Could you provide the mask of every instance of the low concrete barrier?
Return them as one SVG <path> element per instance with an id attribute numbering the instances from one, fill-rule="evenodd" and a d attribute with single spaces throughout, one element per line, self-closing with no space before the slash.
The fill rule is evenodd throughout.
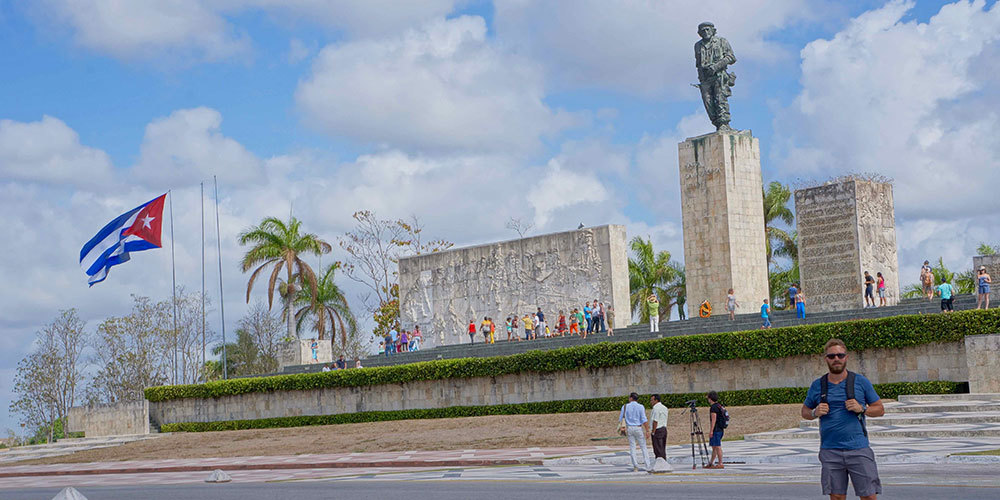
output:
<path id="1" fill-rule="evenodd" d="M 120 403 L 107 405 L 92 405 L 69 408 L 67 428 L 68 432 L 84 432 L 85 437 L 112 436 L 146 434 L 150 433 L 149 402 L 144 400 L 141 401 Z"/>
<path id="2" fill-rule="evenodd" d="M 641 393 L 680 393 L 807 386 L 827 369 L 820 355 L 757 360 L 728 360 L 669 366 L 658 359 L 625 366 L 595 369 L 587 368 L 551 373 L 525 372 L 501 376 L 423 381 L 360 387 L 349 387 L 248 394 L 215 398 L 189 398 L 150 403 L 150 415 L 157 424 L 235 420 L 377 411 L 523 403 L 618 396 L 633 391 Z M 937 381 L 969 381 L 971 392 L 1000 392 L 990 388 L 1000 385 L 1000 367 L 995 353 L 1000 346 L 1000 335 L 969 336 L 962 342 L 936 343 L 896 349 L 876 349 L 851 353 L 849 368 L 865 375 L 874 383 Z"/>

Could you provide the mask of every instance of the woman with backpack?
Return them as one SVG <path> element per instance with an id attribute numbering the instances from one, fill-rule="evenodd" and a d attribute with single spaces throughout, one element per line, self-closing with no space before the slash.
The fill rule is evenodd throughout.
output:
<path id="1" fill-rule="evenodd" d="M 724 468 L 722 462 L 722 451 L 721 442 L 729 422 L 729 417 L 728 413 L 719 401 L 719 397 L 717 392 L 713 390 L 707 394 L 707 399 L 711 405 L 710 410 L 710 427 L 712 431 L 711 437 L 709 443 L 712 449 L 709 464 L 704 468 L 711 469 L 720 469 Z"/>

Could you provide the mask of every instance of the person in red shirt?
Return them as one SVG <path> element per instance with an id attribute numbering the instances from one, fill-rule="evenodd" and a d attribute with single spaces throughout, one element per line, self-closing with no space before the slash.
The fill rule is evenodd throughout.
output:
<path id="1" fill-rule="evenodd" d="M 474 337 L 476 333 L 476 328 L 475 323 L 474 321 L 470 319 L 468 328 L 468 332 L 470 337 L 470 343 L 474 343 Z"/>
<path id="2" fill-rule="evenodd" d="M 565 315 L 563 311 L 559 311 L 559 317 L 557 327 L 557 332 L 559 336 L 564 336 L 567 331 L 567 324 Z"/>

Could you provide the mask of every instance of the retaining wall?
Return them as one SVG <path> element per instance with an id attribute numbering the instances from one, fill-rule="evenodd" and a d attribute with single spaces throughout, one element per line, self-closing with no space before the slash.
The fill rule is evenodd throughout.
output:
<path id="1" fill-rule="evenodd" d="M 633 391 L 641 393 L 677 393 L 807 386 L 827 369 L 820 355 L 761 360 L 729 360 L 670 366 L 657 359 L 620 367 L 587 368 L 551 373 L 526 372 L 501 376 L 423 381 L 386 385 L 259 393 L 203 399 L 192 398 L 150 403 L 150 415 L 156 423 L 202 422 L 377 411 L 523 403 L 617 396 Z M 874 383 L 933 381 L 938 380 L 969 381 L 971 392 L 1000 392 L 1000 367 L 995 353 L 1000 346 L 1000 335 L 968 336 L 964 342 L 936 343 L 898 349 L 877 349 L 850 353 L 849 368 L 865 375 Z"/>
<path id="2" fill-rule="evenodd" d="M 148 434 L 150 430 L 149 412 L 150 404 L 146 399 L 141 401 L 120 403 L 108 405 L 97 405 L 74 407 L 70 408 L 68 414 L 67 431 L 72 432 L 84 432 L 85 437 L 114 436 L 125 435 Z"/>

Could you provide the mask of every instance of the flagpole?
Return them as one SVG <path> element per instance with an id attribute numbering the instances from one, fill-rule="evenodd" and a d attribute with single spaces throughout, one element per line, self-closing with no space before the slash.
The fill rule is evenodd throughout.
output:
<path id="1" fill-rule="evenodd" d="M 206 305 L 205 252 L 205 236 L 204 191 L 204 182 L 201 182 L 201 267 L 202 274 L 201 279 L 201 285 L 202 289 L 201 293 L 202 325 L 201 323 L 202 345 L 201 371 L 205 371 L 205 366 L 207 354 L 206 331 Z"/>
<path id="2" fill-rule="evenodd" d="M 222 345 L 223 379 L 228 379 L 227 368 L 227 361 L 226 338 L 224 308 L 223 285 L 222 263 L 221 252 L 221 233 L 219 219 L 219 201 L 217 183 L 217 177 L 213 175 L 214 190 L 216 210 L 217 238 L 218 263 L 219 271 L 220 304 L 220 308 L 222 327 Z"/>
<path id="3" fill-rule="evenodd" d="M 177 324 L 177 308 L 176 285 L 175 250 L 175 242 L 172 203 L 172 191 L 168 190 L 169 207 L 170 215 L 171 241 L 172 286 L 173 308 L 173 383 L 177 384 L 178 367 L 177 352 L 177 337 L 178 333 Z"/>

